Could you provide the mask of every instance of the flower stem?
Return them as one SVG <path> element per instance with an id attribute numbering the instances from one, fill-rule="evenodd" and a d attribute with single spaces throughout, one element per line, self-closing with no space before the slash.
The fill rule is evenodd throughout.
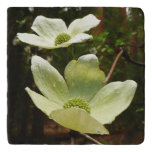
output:
<path id="1" fill-rule="evenodd" d="M 103 143 L 101 143 L 95 139 L 88 135 L 84 133 L 80 133 L 80 135 L 81 135 L 88 139 L 96 144 L 101 145 Z"/>
<path id="2" fill-rule="evenodd" d="M 74 145 L 75 143 L 75 138 L 71 136 L 71 145 Z"/>
<path id="3" fill-rule="evenodd" d="M 123 53 L 124 52 L 122 48 L 120 48 L 120 51 L 117 55 L 114 61 L 108 74 L 106 78 L 105 82 L 106 84 L 109 80 L 114 70 L 119 59 Z"/>

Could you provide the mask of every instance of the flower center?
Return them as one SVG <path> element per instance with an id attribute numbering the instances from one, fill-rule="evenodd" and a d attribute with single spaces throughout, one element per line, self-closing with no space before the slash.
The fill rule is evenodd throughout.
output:
<path id="1" fill-rule="evenodd" d="M 55 46 L 59 45 L 60 44 L 64 43 L 70 40 L 71 38 L 71 36 L 65 33 L 62 33 L 58 35 L 55 40 Z"/>
<path id="2" fill-rule="evenodd" d="M 74 97 L 76 98 L 69 99 L 64 105 L 65 110 L 67 108 L 69 108 L 74 107 L 83 109 L 89 113 L 90 113 L 90 107 L 88 103 L 88 102 L 85 101 L 85 100 L 78 97 Z"/>

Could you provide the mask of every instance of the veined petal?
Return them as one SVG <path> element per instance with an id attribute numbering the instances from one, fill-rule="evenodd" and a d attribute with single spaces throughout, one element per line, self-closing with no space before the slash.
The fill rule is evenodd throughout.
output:
<path id="1" fill-rule="evenodd" d="M 74 60 L 73 60 L 66 66 L 65 71 L 65 76 L 71 97 L 79 97 L 89 102 L 101 87 L 103 87 L 105 79 L 105 75 L 104 72 L 99 69 L 99 64 L 98 59 L 95 55 L 91 54 L 87 54 L 89 55 L 84 55 L 80 57 L 79 57 L 78 61 Z"/>
<path id="2" fill-rule="evenodd" d="M 117 116 L 127 108 L 130 104 L 134 96 L 136 90 L 137 84 L 135 81 L 131 80 L 126 80 L 128 81 L 120 82 L 113 82 L 108 84 L 99 90 L 99 91 L 90 102 L 91 109 L 91 113 L 92 117 L 93 117 L 99 121 L 103 124 L 108 124 L 112 122 L 115 118 Z"/>
<path id="3" fill-rule="evenodd" d="M 63 43 L 63 45 L 66 44 L 79 43 L 80 43 L 92 38 L 92 36 L 88 34 L 83 33 L 79 33 L 81 34 L 78 34 L 72 38 L 72 39 L 65 43 Z"/>
<path id="4" fill-rule="evenodd" d="M 35 19 L 31 28 L 33 30 L 39 35 L 44 38 L 49 39 L 54 39 L 58 34 L 62 33 L 67 32 L 67 28 L 65 22 L 61 19 L 45 18 L 47 17 L 41 16 L 37 16 L 39 17 L 35 17 L 37 18 Z"/>
<path id="5" fill-rule="evenodd" d="M 67 47 L 74 43 L 80 43 L 92 38 L 92 36 L 88 34 L 83 33 L 79 33 L 81 34 L 78 34 L 68 41 L 59 45 L 53 47 L 56 48 Z"/>
<path id="6" fill-rule="evenodd" d="M 17 36 L 19 39 L 20 40 L 25 43 L 30 44 L 36 46 L 37 46 L 48 49 L 52 47 L 53 45 L 53 41 L 50 40 L 50 41 L 47 40 L 34 34 L 20 33 L 18 33 Z"/>
<path id="7" fill-rule="evenodd" d="M 52 119 L 54 120 L 61 125 L 67 128 L 84 133 L 97 134 L 109 134 L 108 130 L 100 123 L 89 115 L 88 113 L 81 109 L 77 108 L 70 108 L 68 109 L 62 109 L 53 111 L 51 114 Z"/>
<path id="8" fill-rule="evenodd" d="M 100 23 L 100 19 L 99 21 L 94 15 L 90 14 L 82 18 L 74 20 L 69 26 L 68 28 L 68 32 L 73 36 L 77 35 L 77 34 L 85 32 L 96 26 Z"/>
<path id="9" fill-rule="evenodd" d="M 52 66 L 45 60 L 42 58 L 38 56 L 33 56 L 32 58 L 32 62 L 31 69 L 33 74 L 34 80 L 37 86 L 44 96 L 46 96 L 49 100 L 53 100 L 55 102 L 63 105 L 66 100 L 67 102 L 69 94 L 67 86 L 65 80 L 63 78 L 56 69 Z"/>
<path id="10" fill-rule="evenodd" d="M 30 88 L 26 87 L 25 89 L 31 98 L 33 102 L 36 106 L 38 108 L 48 116 L 50 116 L 50 113 L 54 110 L 60 109 L 63 108 L 59 105 L 58 105 L 52 101 L 49 100 L 43 96 L 31 90 Z"/>

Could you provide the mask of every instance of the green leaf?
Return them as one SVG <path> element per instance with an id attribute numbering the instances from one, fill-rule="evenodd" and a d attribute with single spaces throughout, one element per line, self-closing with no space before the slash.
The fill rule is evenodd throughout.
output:
<path id="1" fill-rule="evenodd" d="M 144 111 L 144 107 L 140 107 L 142 108 L 138 108 L 137 107 L 136 112 L 140 112 Z"/>
<path id="2" fill-rule="evenodd" d="M 105 52 L 106 50 L 106 48 L 102 48 L 101 52 Z"/>
<path id="3" fill-rule="evenodd" d="M 54 120 L 61 125 L 67 128 L 84 133 L 97 134 L 109 134 L 108 130 L 99 122 L 90 116 L 88 113 L 81 109 L 77 108 L 68 108 L 70 109 L 66 109 L 56 110 L 51 113 L 51 116 L 53 119 Z"/>

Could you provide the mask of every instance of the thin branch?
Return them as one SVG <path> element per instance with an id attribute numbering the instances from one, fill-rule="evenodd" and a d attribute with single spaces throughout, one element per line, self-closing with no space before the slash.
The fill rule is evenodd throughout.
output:
<path id="1" fill-rule="evenodd" d="M 80 135 L 81 135 L 88 139 L 96 144 L 101 145 L 103 144 L 101 143 L 92 137 L 84 133 L 80 133 Z"/>
<path id="2" fill-rule="evenodd" d="M 145 64 L 141 62 L 138 62 L 131 58 L 127 52 L 125 50 L 123 55 L 126 60 L 132 63 L 137 65 L 144 66 Z"/>
<path id="3" fill-rule="evenodd" d="M 121 49 L 121 50 L 117 55 L 114 61 L 108 74 L 106 78 L 105 82 L 106 84 L 109 80 L 114 70 L 119 59 L 123 53 L 124 52 L 122 48 Z"/>

